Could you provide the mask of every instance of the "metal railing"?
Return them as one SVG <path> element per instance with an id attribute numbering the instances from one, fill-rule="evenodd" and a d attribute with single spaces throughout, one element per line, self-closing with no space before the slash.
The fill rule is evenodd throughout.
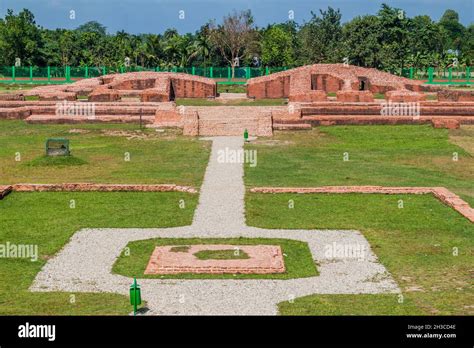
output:
<path id="1" fill-rule="evenodd" d="M 264 67 L 260 68 L 246 67 L 236 67 L 234 70 L 234 77 L 232 77 L 232 67 L 175 67 L 165 68 L 159 67 L 149 68 L 137 66 L 129 67 L 92 67 L 88 66 L 78 67 L 63 66 L 65 67 L 46 67 L 28 66 L 24 67 L 6 66 L 0 66 L 0 83 L 21 83 L 44 84 L 54 84 L 69 83 L 75 80 L 100 76 L 108 74 L 144 71 L 167 72 L 187 73 L 188 74 L 216 79 L 220 83 L 243 83 L 250 78 L 262 76 L 281 71 L 287 70 L 289 67 Z"/>
<path id="2" fill-rule="evenodd" d="M 6 66 L 0 66 L 0 83 L 57 84 L 68 83 L 81 79 L 101 76 L 106 74 L 145 71 L 186 73 L 193 75 L 216 79 L 217 83 L 222 84 L 244 84 L 248 79 L 271 74 L 289 69 L 288 67 L 263 67 L 259 68 L 249 67 L 236 67 L 234 70 L 234 77 L 232 77 L 232 71 L 231 67 L 171 67 L 169 68 L 157 67 L 148 68 L 139 66 L 127 67 L 122 66 L 118 67 L 92 67 L 88 66 L 76 67 L 65 66 L 63 67 L 55 67 L 49 66 L 45 67 L 29 66 L 24 67 Z M 419 68 L 411 67 L 402 69 L 398 71 L 392 71 L 392 73 L 412 79 L 425 80 L 427 84 L 458 84 L 469 85 L 473 83 L 471 73 L 472 67 L 437 68 L 433 67 Z"/>

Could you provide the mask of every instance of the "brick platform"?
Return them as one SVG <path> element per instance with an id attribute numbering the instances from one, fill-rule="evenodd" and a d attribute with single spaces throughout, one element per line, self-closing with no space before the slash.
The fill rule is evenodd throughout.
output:
<path id="1" fill-rule="evenodd" d="M 322 187 L 259 187 L 251 188 L 249 192 L 256 193 L 291 193 L 304 194 L 317 193 L 340 194 L 352 193 L 375 194 L 432 194 L 443 203 L 451 207 L 472 222 L 474 222 L 474 209 L 470 207 L 468 203 L 464 201 L 458 196 L 447 189 L 443 187 L 393 187 L 371 186 L 324 186 Z"/>
<path id="2" fill-rule="evenodd" d="M 177 246 L 157 246 L 151 256 L 148 264 L 144 273 L 149 275 L 193 273 L 196 274 L 262 274 L 285 273 L 285 267 L 280 246 L 270 245 L 202 245 L 189 245 L 188 251 L 172 251 L 172 247 L 183 247 L 183 245 Z M 228 250 L 235 251 L 237 247 L 240 252 L 244 252 L 250 257 L 246 259 L 210 260 L 200 260 L 194 254 L 200 251 L 211 250 Z"/>

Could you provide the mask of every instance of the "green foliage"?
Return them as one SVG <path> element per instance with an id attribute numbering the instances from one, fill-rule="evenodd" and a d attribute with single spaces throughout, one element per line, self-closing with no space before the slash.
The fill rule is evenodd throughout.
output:
<path id="1" fill-rule="evenodd" d="M 39 27 L 35 23 L 33 14 L 29 10 L 25 9 L 15 16 L 12 10 L 8 10 L 5 18 L 0 20 L 0 65 L 14 65 L 16 57 L 22 59 L 22 64 L 26 64 L 30 65 L 43 63 L 40 50 L 42 45 L 41 34 Z"/>
<path id="2" fill-rule="evenodd" d="M 262 42 L 262 62 L 268 66 L 290 66 L 295 64 L 295 54 L 291 35 L 284 27 L 275 25 L 270 27 L 264 32 Z"/>
<path id="3" fill-rule="evenodd" d="M 44 29 L 36 24 L 32 13 L 25 9 L 16 14 L 10 9 L 0 23 L 0 65 L 12 66 L 19 57 L 23 65 L 80 66 L 109 66 L 117 69 L 124 66 L 127 57 L 130 61 L 131 68 L 138 66 L 168 68 L 191 66 L 229 66 L 237 56 L 241 65 L 251 65 L 255 56 L 260 57 L 261 64 L 269 66 L 293 66 L 317 63 L 340 63 L 347 57 L 350 64 L 373 67 L 398 73 L 402 67 L 417 66 L 435 66 L 442 68 L 453 66 L 456 60 L 461 67 L 474 62 L 474 29 L 472 24 L 466 28 L 459 21 L 459 15 L 448 8 L 438 23 L 427 16 L 408 17 L 403 10 L 383 4 L 377 13 L 356 17 L 345 23 L 341 22 L 341 10 L 330 8 L 314 13 L 309 21 L 300 25 L 293 21 L 268 25 L 265 29 L 254 26 L 252 14 L 248 11 L 232 13 L 225 17 L 222 25 L 215 25 L 213 21 L 206 23 L 195 33 L 179 34 L 176 29 L 170 28 L 162 34 L 155 33 L 134 35 L 122 31 L 109 34 L 103 25 L 94 21 L 87 22 L 74 29 Z"/>
<path id="4" fill-rule="evenodd" d="M 302 54 L 306 61 L 314 63 L 334 63 L 342 61 L 342 46 L 340 42 L 342 37 L 341 14 L 340 9 L 334 10 L 333 8 L 329 7 L 327 11 L 320 10 L 321 18 L 312 12 L 312 19 L 301 28 L 300 35 L 302 42 Z"/>

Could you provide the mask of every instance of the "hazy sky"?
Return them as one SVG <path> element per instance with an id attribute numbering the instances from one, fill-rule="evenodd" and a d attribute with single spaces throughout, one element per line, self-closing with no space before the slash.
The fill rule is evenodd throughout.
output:
<path id="1" fill-rule="evenodd" d="M 466 26 L 474 21 L 474 0 L 328 0 L 324 1 L 318 0 L 0 0 L 0 16 L 4 16 L 8 7 L 17 11 L 23 8 L 28 8 L 34 13 L 37 23 L 45 28 L 54 29 L 58 27 L 72 29 L 88 21 L 95 20 L 106 26 L 110 34 L 122 29 L 131 33 L 161 33 L 168 28 L 176 28 L 180 33 L 193 32 L 210 19 L 220 21 L 223 16 L 233 10 L 251 9 L 258 26 L 264 26 L 270 23 L 287 21 L 289 10 L 294 11 L 295 19 L 299 24 L 309 19 L 311 11 L 318 12 L 320 8 L 325 9 L 329 6 L 341 9 L 343 22 L 349 20 L 355 16 L 366 14 L 375 14 L 383 2 L 395 7 L 404 9 L 410 17 L 422 14 L 428 15 L 433 19 L 438 20 L 447 8 L 454 9 L 459 13 L 461 22 Z M 75 10 L 77 19 L 69 19 L 70 10 Z M 184 19 L 179 19 L 180 11 L 184 11 Z"/>

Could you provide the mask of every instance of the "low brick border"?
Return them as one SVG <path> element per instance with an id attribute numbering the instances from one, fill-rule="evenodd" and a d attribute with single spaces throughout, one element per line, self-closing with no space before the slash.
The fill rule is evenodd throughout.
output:
<path id="1" fill-rule="evenodd" d="M 64 183 L 60 184 L 19 184 L 0 186 L 0 199 L 12 192 L 176 192 L 195 193 L 199 192 L 193 187 L 189 186 L 181 186 L 173 184 L 152 184 L 148 185 L 136 184 L 105 184 L 83 183 Z"/>
<path id="2" fill-rule="evenodd" d="M 11 193 L 12 189 L 12 186 L 8 185 L 0 185 L 0 200 L 2 199 L 10 193 Z"/>
<path id="3" fill-rule="evenodd" d="M 458 196 L 447 189 L 443 187 L 394 187 L 372 186 L 324 186 L 320 187 L 255 187 L 250 189 L 250 192 L 255 193 L 295 193 L 299 194 L 318 193 L 340 194 L 351 193 L 376 194 L 432 194 L 443 203 L 449 206 L 468 219 L 469 221 L 474 223 L 474 209 L 470 207 L 468 203 L 463 200 Z"/>

